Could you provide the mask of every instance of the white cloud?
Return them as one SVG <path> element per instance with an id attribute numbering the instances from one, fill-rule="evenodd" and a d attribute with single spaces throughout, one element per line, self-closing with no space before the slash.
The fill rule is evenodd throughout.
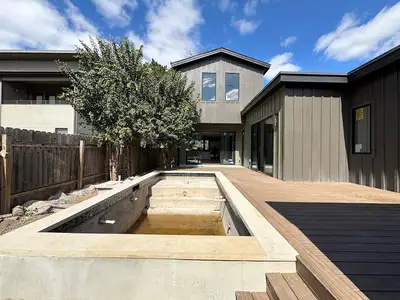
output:
<path id="1" fill-rule="evenodd" d="M 253 32 L 257 29 L 260 24 L 260 22 L 252 21 L 253 20 L 242 19 L 236 20 L 232 19 L 232 26 L 234 26 L 240 33 L 242 35 L 248 34 Z"/>
<path id="2" fill-rule="evenodd" d="M 131 15 L 137 6 L 137 0 L 91 0 L 94 5 L 99 13 L 101 14 L 109 21 L 111 25 L 115 26 L 124 27 L 130 24 L 131 19 Z"/>
<path id="3" fill-rule="evenodd" d="M 78 9 L 69 0 L 65 1 L 66 5 L 65 16 L 61 13 L 51 4 L 46 0 L 32 0 L 28 1 L 4 1 L 1 3 L 0 16 L 0 49 L 24 49 L 28 48 L 37 49 L 74 49 L 76 45 L 80 45 L 79 40 L 88 41 L 90 35 L 94 37 L 99 35 L 99 33 L 94 25 L 82 15 Z"/>
<path id="4" fill-rule="evenodd" d="M 149 60 L 153 58 L 162 64 L 167 65 L 171 62 L 185 58 L 198 52 L 199 48 L 199 34 L 198 27 L 203 21 L 200 10 L 196 5 L 196 0 L 184 0 L 180 1 L 170 0 L 162 0 L 155 3 L 148 3 L 149 9 L 147 16 L 147 29 L 144 35 L 140 36 L 133 32 L 128 32 L 128 37 L 136 44 L 143 44 L 145 59 Z"/>
<path id="5" fill-rule="evenodd" d="M 226 100 L 238 100 L 239 98 L 239 90 L 237 89 L 233 89 L 227 92 L 226 93 Z"/>
<path id="6" fill-rule="evenodd" d="M 222 12 L 231 11 L 235 9 L 237 5 L 237 3 L 236 1 L 228 0 L 219 0 L 218 3 L 218 5 L 220 9 Z"/>
<path id="7" fill-rule="evenodd" d="M 291 45 L 296 42 L 297 38 L 296 36 L 289 36 L 291 37 L 287 37 L 284 41 L 281 42 L 281 46 L 285 48 L 287 48 Z"/>
<path id="8" fill-rule="evenodd" d="M 390 7 L 386 6 L 373 18 L 362 25 L 356 15 L 348 13 L 344 15 L 340 23 L 335 30 L 320 37 L 315 46 L 314 51 L 319 52 L 323 51 L 326 57 L 332 59 L 339 61 L 345 61 L 355 59 L 366 59 L 380 54 L 399 44 L 400 44 L 400 2 Z"/>
<path id="9" fill-rule="evenodd" d="M 249 0 L 245 3 L 244 8 L 244 14 L 247 16 L 251 16 L 256 14 L 257 10 L 258 0 Z"/>
<path id="10" fill-rule="evenodd" d="M 292 62 L 293 54 L 294 53 L 288 52 L 274 56 L 270 61 L 271 67 L 268 71 L 264 76 L 264 78 L 270 80 L 276 76 L 280 71 L 290 71 L 294 72 L 302 70 L 300 66 L 295 64 Z"/>

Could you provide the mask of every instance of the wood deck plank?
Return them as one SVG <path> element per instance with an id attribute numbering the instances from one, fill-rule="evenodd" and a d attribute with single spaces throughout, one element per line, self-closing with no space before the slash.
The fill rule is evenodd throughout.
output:
<path id="1" fill-rule="evenodd" d="M 253 298 L 253 300 L 271 300 L 271 299 L 268 295 L 267 293 L 263 292 L 255 292 L 251 293 L 251 294 Z"/>
<path id="2" fill-rule="evenodd" d="M 331 291 L 337 299 L 368 299 L 354 282 L 357 278 L 351 281 L 353 275 L 373 275 L 377 277 L 384 275 L 397 275 L 395 268 L 385 267 L 389 264 L 400 264 L 397 248 L 400 243 L 400 195 L 396 193 L 349 183 L 303 182 L 284 182 L 244 168 L 212 168 L 211 171 L 221 171 L 235 186 L 288 241 L 297 251 L 315 266 L 314 272 L 318 273 L 325 287 Z M 379 292 L 368 291 L 368 295 L 373 299 L 379 299 Z M 393 292 L 382 292 L 382 299 L 392 299 L 388 295 L 397 294 Z M 379 278 L 375 279 L 371 276 L 368 280 L 383 284 Z M 286 210 L 280 211 L 282 204 L 286 204 Z"/>
<path id="3" fill-rule="evenodd" d="M 270 298 L 277 300 L 298 300 L 298 299 L 284 278 L 282 274 L 274 273 L 268 273 L 266 274 L 267 286 L 267 292 Z"/>
<path id="4" fill-rule="evenodd" d="M 297 273 L 288 273 L 282 275 L 298 299 L 305 300 L 318 300 L 311 290 L 309 288 L 300 277 Z"/>
<path id="5" fill-rule="evenodd" d="M 236 300 L 253 300 L 253 298 L 251 294 L 251 292 L 242 291 L 239 291 L 235 292 L 235 294 Z"/>

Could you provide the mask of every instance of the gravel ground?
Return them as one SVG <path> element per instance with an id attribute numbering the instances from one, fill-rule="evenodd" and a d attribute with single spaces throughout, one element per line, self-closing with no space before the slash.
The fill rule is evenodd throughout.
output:
<path id="1" fill-rule="evenodd" d="M 49 215 L 56 213 L 61 210 L 57 209 L 54 209 L 53 212 L 47 214 L 31 216 L 12 217 L 3 219 L 0 219 L 0 235 L 4 234 L 18 228 L 48 216 Z M 74 200 L 72 205 L 76 204 L 93 197 L 97 195 L 97 190 L 95 193 L 88 195 L 83 196 L 78 198 Z"/>

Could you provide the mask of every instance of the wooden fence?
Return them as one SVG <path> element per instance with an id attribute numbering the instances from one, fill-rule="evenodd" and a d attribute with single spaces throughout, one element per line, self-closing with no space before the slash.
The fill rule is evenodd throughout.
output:
<path id="1" fill-rule="evenodd" d="M 88 137 L 77 135 L 69 135 L 0 127 L 2 144 L 0 160 L 0 214 L 9 213 L 14 206 L 22 204 L 29 200 L 37 200 L 46 199 L 59 191 L 68 192 L 75 189 L 80 188 L 86 184 L 107 180 L 109 175 L 108 152 L 106 146 L 98 146 L 95 141 Z M 141 173 L 157 167 L 156 152 L 131 146 L 125 149 L 121 158 L 122 169 L 121 174 L 123 178 Z"/>

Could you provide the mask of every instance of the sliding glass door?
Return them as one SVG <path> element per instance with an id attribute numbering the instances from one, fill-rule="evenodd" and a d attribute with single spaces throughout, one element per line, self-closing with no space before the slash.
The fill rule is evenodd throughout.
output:
<path id="1" fill-rule="evenodd" d="M 264 121 L 263 120 L 264 132 L 264 136 L 263 134 L 264 139 L 263 143 L 264 160 L 264 166 L 263 171 L 271 176 L 273 172 L 273 168 L 274 146 L 274 117 L 271 117 Z"/>
<path id="2" fill-rule="evenodd" d="M 221 140 L 220 138 L 221 143 L 220 158 L 220 163 L 223 164 L 231 164 L 231 165 L 235 164 L 235 132 L 221 132 Z"/>

